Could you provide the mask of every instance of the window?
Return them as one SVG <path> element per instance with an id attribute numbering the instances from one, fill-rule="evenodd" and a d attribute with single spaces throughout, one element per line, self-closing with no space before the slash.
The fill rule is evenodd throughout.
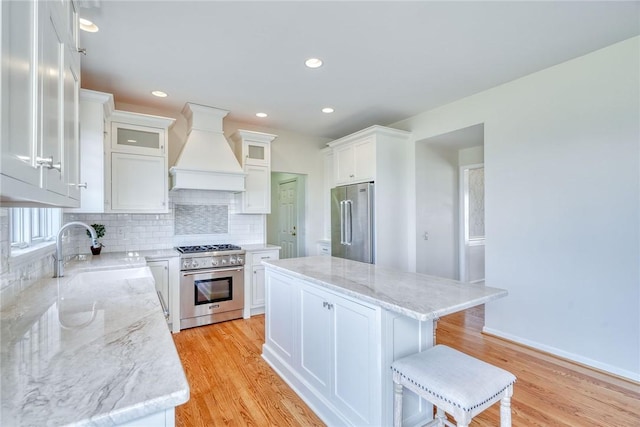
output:
<path id="1" fill-rule="evenodd" d="M 9 212 L 10 232 L 11 247 L 21 249 L 53 239 L 60 227 L 62 212 L 60 208 L 11 208 Z"/>

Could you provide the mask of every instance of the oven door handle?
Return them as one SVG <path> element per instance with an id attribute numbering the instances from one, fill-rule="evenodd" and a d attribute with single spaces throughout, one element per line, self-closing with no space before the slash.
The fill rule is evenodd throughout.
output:
<path id="1" fill-rule="evenodd" d="M 242 266 L 241 268 L 233 267 L 235 268 L 229 268 L 209 269 L 190 272 L 182 272 L 182 276 L 184 277 L 203 274 L 213 274 L 232 271 L 241 271 L 243 270 Z"/>

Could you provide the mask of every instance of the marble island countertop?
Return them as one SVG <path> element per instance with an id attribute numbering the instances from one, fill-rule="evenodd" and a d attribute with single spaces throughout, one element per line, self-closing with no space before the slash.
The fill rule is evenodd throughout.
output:
<path id="1" fill-rule="evenodd" d="M 326 288 L 407 316 L 422 321 L 433 319 L 507 296 L 507 290 L 415 273 L 405 272 L 379 266 L 326 256 L 309 257 L 262 261 L 266 267 L 313 283 Z"/>
<path id="2" fill-rule="evenodd" d="M 63 278 L 39 280 L 21 293 L 18 302 L 0 311 L 1 363 L 2 368 L 0 425 L 39 426 L 111 426 L 124 423 L 178 406 L 189 399 L 189 386 L 160 305 L 152 276 L 142 255 L 110 254 L 69 262 Z"/>

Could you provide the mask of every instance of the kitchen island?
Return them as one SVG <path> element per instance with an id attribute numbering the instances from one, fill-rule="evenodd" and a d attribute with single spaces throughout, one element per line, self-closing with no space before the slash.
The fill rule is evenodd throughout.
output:
<path id="1" fill-rule="evenodd" d="M 41 279 L 19 294 L 16 302 L 0 311 L 2 384 L 2 405 L 0 425 L 17 426 L 73 425 L 78 426 L 138 426 L 142 425 L 171 426 L 175 424 L 174 408 L 189 399 L 189 387 L 179 358 L 162 312 L 152 276 L 143 256 L 117 255 L 95 257 L 78 263 L 70 263 L 63 278 Z"/>
<path id="2" fill-rule="evenodd" d="M 279 374 L 328 425 L 393 425 L 391 364 L 396 359 L 421 351 L 434 345 L 434 321 L 442 316 L 507 296 L 506 290 L 414 273 L 410 273 L 334 257 L 318 256 L 264 262 L 266 270 L 266 305 L 264 358 Z M 404 424 L 416 425 L 432 418 L 431 406 L 407 391 L 404 395 Z"/>

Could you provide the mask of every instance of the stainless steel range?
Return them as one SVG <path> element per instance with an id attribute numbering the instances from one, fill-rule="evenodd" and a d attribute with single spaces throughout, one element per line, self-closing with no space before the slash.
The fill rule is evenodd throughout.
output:
<path id="1" fill-rule="evenodd" d="M 180 305 L 180 328 L 182 329 L 205 325 L 243 317 L 244 297 L 244 271 L 245 251 L 238 246 L 228 244 L 218 245 L 186 246 L 176 248 L 181 254 Z"/>

